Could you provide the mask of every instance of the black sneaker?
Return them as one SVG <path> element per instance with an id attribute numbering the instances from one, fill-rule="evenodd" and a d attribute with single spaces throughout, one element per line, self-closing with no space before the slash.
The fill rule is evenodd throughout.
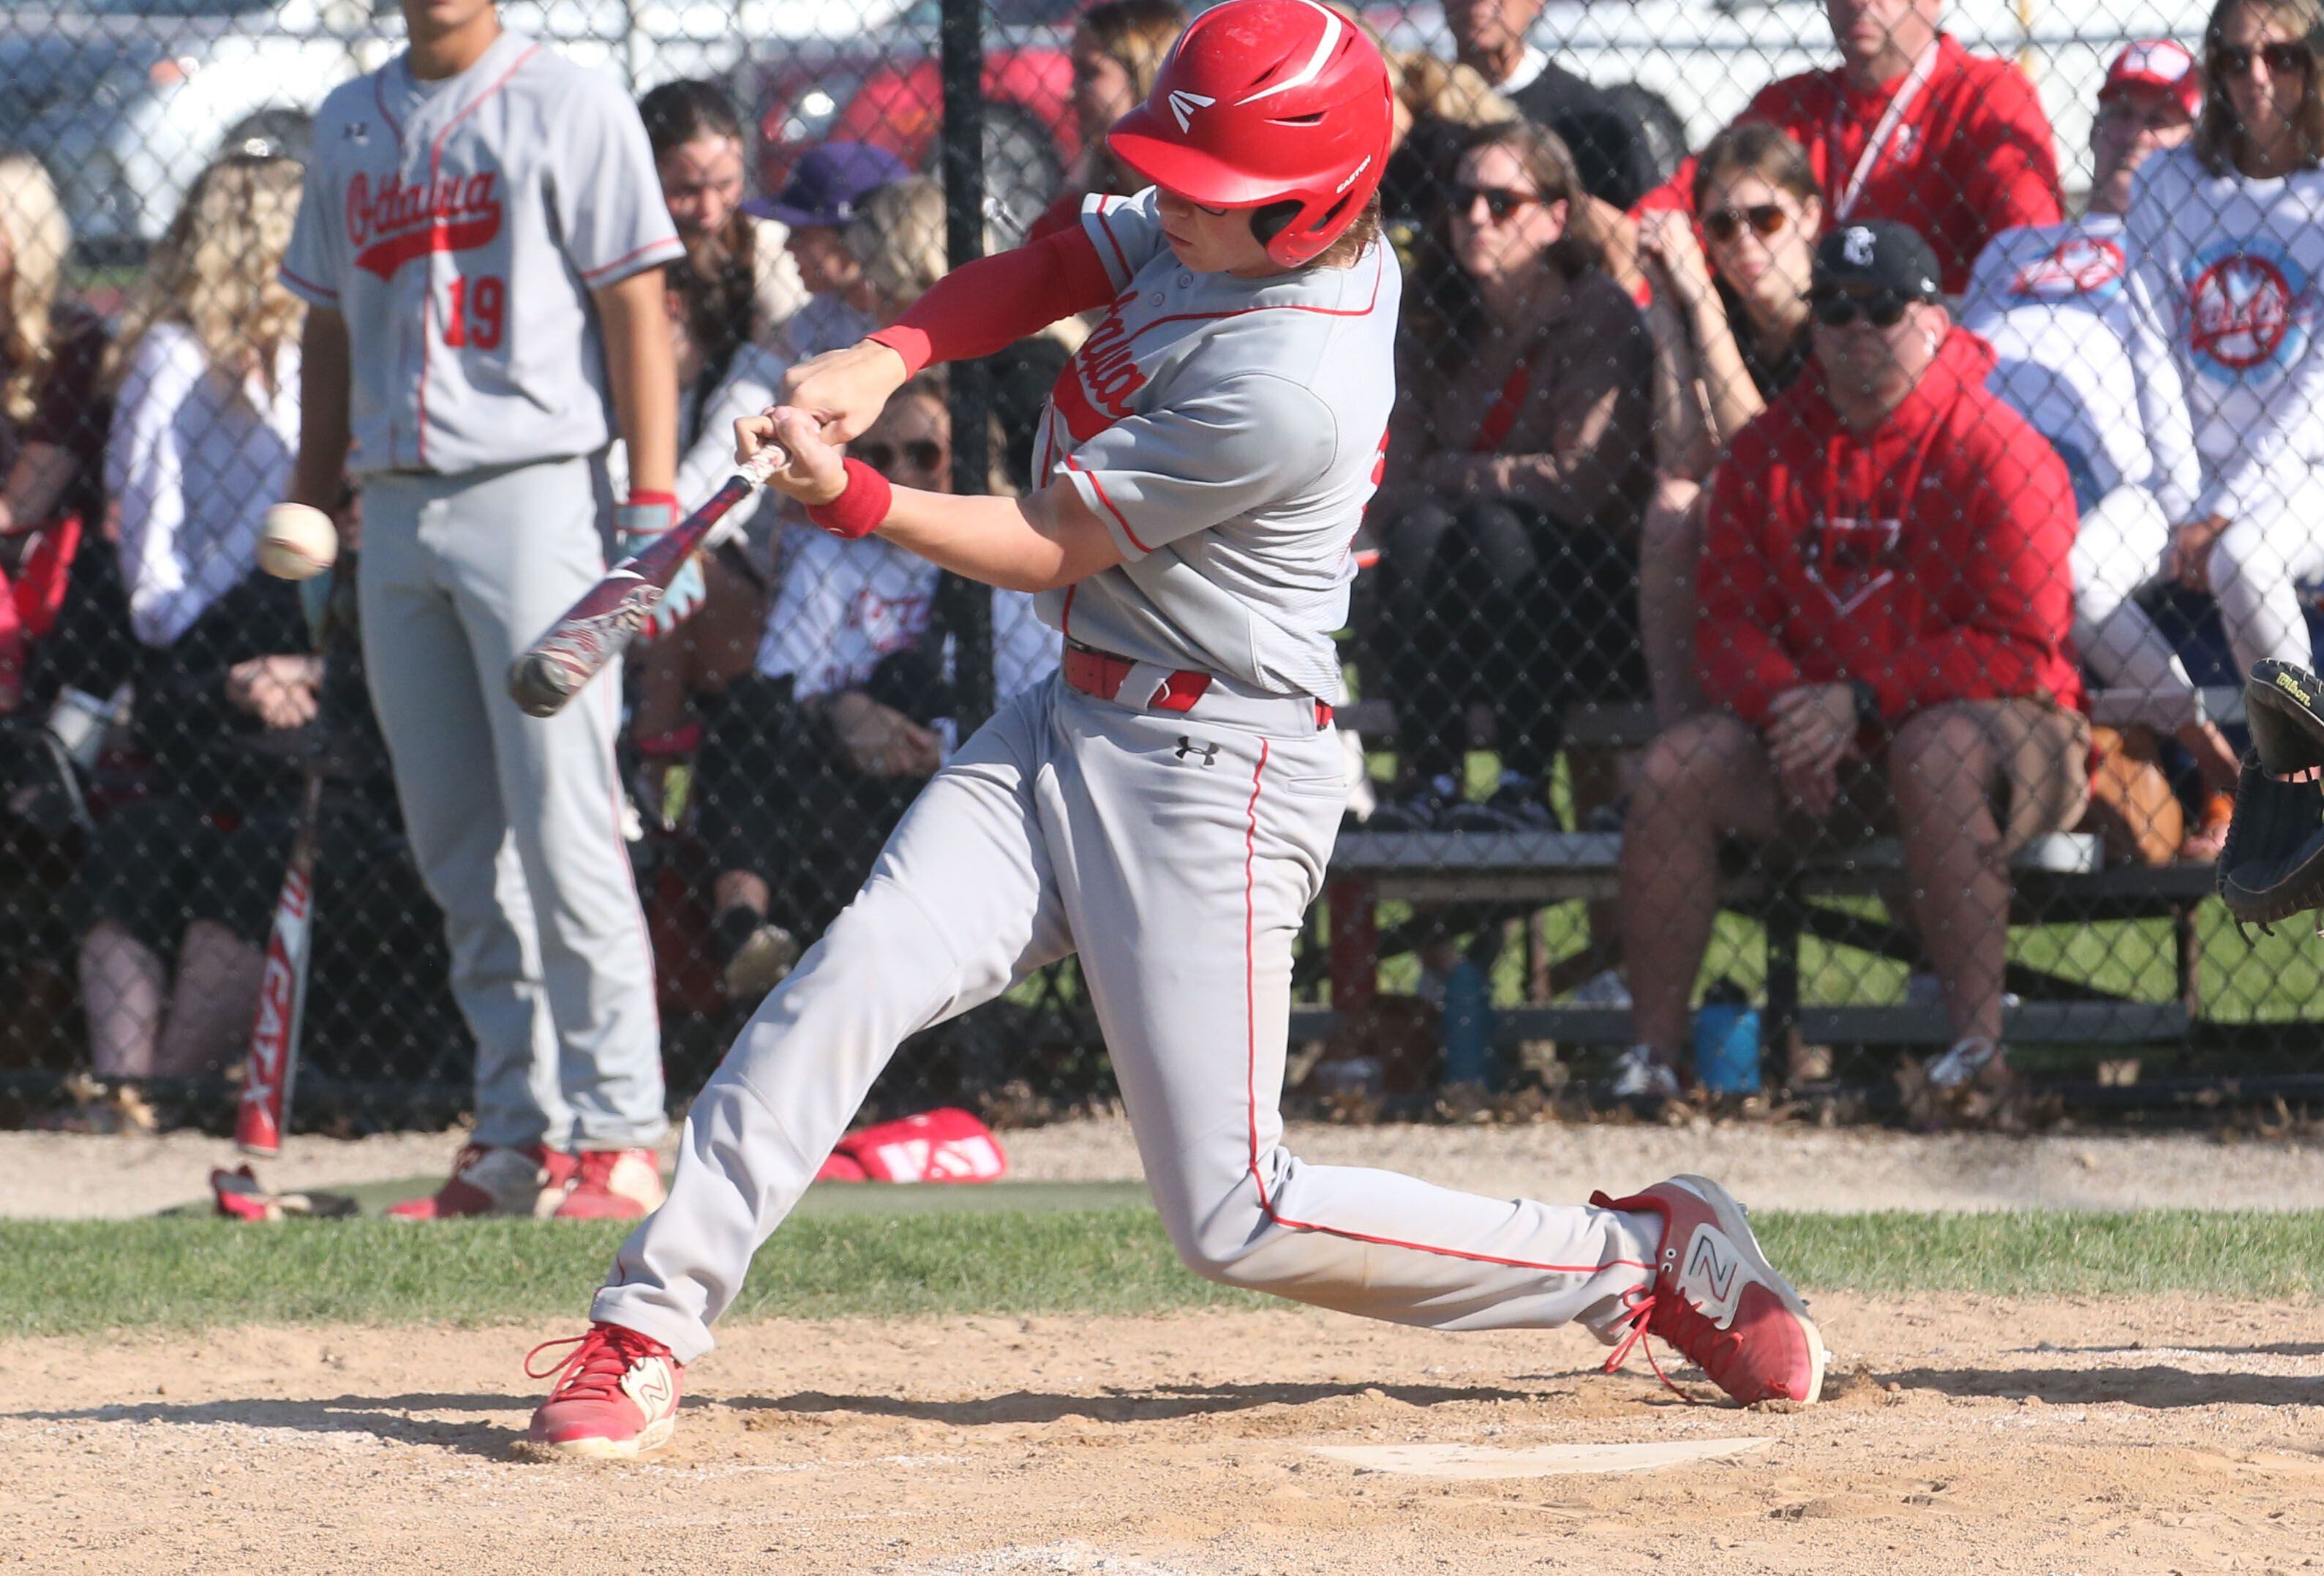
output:
<path id="1" fill-rule="evenodd" d="M 1469 833 L 1552 832 L 1562 830 L 1556 816 L 1544 798 L 1538 784 L 1506 781 L 1483 802 L 1455 804 L 1445 812 L 1443 824 L 1447 830 Z"/>
<path id="2" fill-rule="evenodd" d="M 1391 798 L 1384 798 L 1362 825 L 1361 830 L 1370 833 L 1421 833 L 1444 830 L 1447 811 L 1454 807 L 1434 787 L 1423 786 Z"/>

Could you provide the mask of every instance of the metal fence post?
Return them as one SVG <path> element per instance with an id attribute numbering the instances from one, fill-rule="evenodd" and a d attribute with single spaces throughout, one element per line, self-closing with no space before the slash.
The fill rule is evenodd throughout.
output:
<path id="1" fill-rule="evenodd" d="M 942 0 L 940 39 L 943 116 L 941 171 L 946 196 L 948 265 L 955 268 L 983 255 L 985 226 L 984 115 L 982 94 L 983 0 Z M 994 706 L 990 587 L 947 575 L 944 588 L 945 627 L 954 634 L 957 723 L 964 737 L 990 715 Z M 989 493 L 993 458 L 990 438 L 991 385 L 988 367 L 981 362 L 962 362 L 949 367 L 954 488 L 962 494 Z"/>

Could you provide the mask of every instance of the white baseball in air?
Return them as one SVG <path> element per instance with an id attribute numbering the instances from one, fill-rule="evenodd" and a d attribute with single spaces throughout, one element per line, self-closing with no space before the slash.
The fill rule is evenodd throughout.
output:
<path id="1" fill-rule="evenodd" d="M 257 552 L 258 566 L 268 575 L 289 581 L 304 581 L 332 567 L 339 548 L 337 531 L 327 513 L 309 505 L 284 502 L 271 506 L 264 514 Z"/>

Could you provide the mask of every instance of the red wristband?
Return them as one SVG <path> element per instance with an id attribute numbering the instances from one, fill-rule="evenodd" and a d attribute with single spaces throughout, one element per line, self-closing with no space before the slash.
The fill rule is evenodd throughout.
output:
<path id="1" fill-rule="evenodd" d="M 881 329 L 865 336 L 868 342 L 880 344 L 895 351 L 905 363 L 908 375 L 917 375 L 935 360 L 933 339 L 924 329 L 898 323 Z"/>
<path id="2" fill-rule="evenodd" d="M 807 512 L 810 521 L 825 531 L 846 539 L 861 539 L 877 530 L 886 520 L 892 503 L 892 487 L 886 477 L 862 462 L 850 457 L 844 463 L 847 482 L 840 494 L 829 502 L 810 507 Z"/>

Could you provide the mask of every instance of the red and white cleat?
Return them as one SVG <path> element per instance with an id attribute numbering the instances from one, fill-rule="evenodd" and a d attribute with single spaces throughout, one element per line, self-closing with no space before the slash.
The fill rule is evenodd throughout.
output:
<path id="1" fill-rule="evenodd" d="M 389 1218 L 406 1221 L 426 1221 L 486 1216 L 548 1217 L 557 1211 L 576 1175 L 577 1163 L 573 1157 L 539 1146 L 493 1147 L 469 1144 L 458 1152 L 449 1179 L 432 1196 L 399 1203 L 386 1211 Z"/>
<path id="2" fill-rule="evenodd" d="M 654 1152 L 644 1147 L 611 1150 L 583 1150 L 577 1157 L 577 1173 L 572 1186 L 554 1212 L 561 1220 L 640 1219 L 658 1209 L 666 1198 Z"/>
<path id="3" fill-rule="evenodd" d="M 543 1343 L 526 1355 L 527 1377 L 555 1379 L 552 1389 L 533 1417 L 525 1443 L 537 1452 L 588 1458 L 631 1458 L 665 1446 L 673 1435 L 683 1370 L 666 1346 L 630 1329 L 600 1322 L 583 1335 Z M 573 1342 L 576 1349 L 554 1369 L 536 1372 L 532 1359 L 543 1351 Z"/>
<path id="4" fill-rule="evenodd" d="M 1699 1176 L 1680 1175 L 1632 1197 L 1616 1200 L 1598 1192 L 1590 1201 L 1596 1207 L 1661 1215 L 1665 1227 L 1650 1284 L 1632 1293 L 1623 1322 L 1630 1327 L 1604 1367 L 1612 1373 L 1646 1333 L 1658 1336 L 1704 1371 L 1714 1384 L 1740 1404 L 1766 1400 L 1817 1401 L 1828 1354 L 1803 1299 L 1766 1259 L 1738 1203 L 1719 1184 Z"/>

